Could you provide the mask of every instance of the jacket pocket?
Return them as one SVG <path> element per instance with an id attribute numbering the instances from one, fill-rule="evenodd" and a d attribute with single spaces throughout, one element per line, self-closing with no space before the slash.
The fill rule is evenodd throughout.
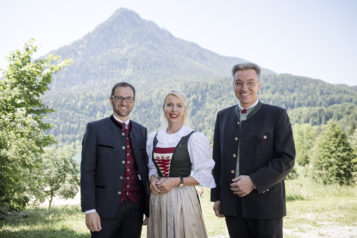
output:
<path id="1" fill-rule="evenodd" d="M 271 140 L 273 136 L 273 132 L 269 130 L 270 131 L 259 131 L 257 134 L 257 139 L 260 141 L 266 141 Z"/>
<path id="2" fill-rule="evenodd" d="M 96 184 L 95 186 L 98 188 L 105 188 L 105 186 L 104 185 L 100 185 Z"/>
<path id="3" fill-rule="evenodd" d="M 115 147 L 111 145 L 109 145 L 101 144 L 97 144 L 98 147 L 113 148 Z"/>

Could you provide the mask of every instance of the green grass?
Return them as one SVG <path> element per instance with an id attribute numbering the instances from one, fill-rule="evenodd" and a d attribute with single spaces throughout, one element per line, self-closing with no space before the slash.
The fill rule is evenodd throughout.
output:
<path id="1" fill-rule="evenodd" d="M 353 237 L 357 238 L 357 191 L 356 187 L 343 187 L 336 185 L 323 185 L 317 184 L 307 177 L 286 182 L 288 196 L 287 209 L 288 213 L 284 220 L 284 231 L 285 237 L 339 237 L 344 238 Z M 293 198 L 299 197 L 298 200 Z"/>
<path id="2" fill-rule="evenodd" d="M 297 180 L 290 180 L 286 182 L 287 198 L 287 209 L 288 213 L 284 220 L 284 237 L 288 238 L 305 237 L 319 237 L 348 238 L 357 237 L 357 191 L 356 187 L 341 187 L 337 185 L 324 185 L 316 184 L 307 177 L 300 176 Z M 9 214 L 4 220 L 0 220 L 0 238 L 20 238 L 44 238 L 53 237 L 58 238 L 79 237 L 90 237 L 89 233 L 84 223 L 84 216 L 78 205 L 70 205 L 66 206 L 55 206 L 50 215 L 45 208 L 29 208 L 22 212 Z M 209 190 L 204 190 L 204 194 L 201 198 L 201 202 L 205 224 L 209 237 L 221 238 L 228 237 L 224 219 L 215 217 L 212 207 L 213 204 L 209 201 Z M 146 238 L 146 226 L 143 230 L 142 238 Z"/>
<path id="3" fill-rule="evenodd" d="M 58 238 L 81 237 L 89 237 L 88 232 L 84 223 L 84 216 L 80 210 L 79 206 L 70 205 L 72 206 L 62 206 L 54 207 L 49 214 L 46 208 L 29 208 L 24 211 L 17 213 L 13 213 L 7 216 L 4 220 L 0 221 L 0 237 L 13 238 L 41 238 L 54 237 Z"/>

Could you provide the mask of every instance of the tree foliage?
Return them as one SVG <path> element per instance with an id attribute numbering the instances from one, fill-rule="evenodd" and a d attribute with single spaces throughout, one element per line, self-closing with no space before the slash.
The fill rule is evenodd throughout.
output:
<path id="1" fill-rule="evenodd" d="M 131 118 L 146 126 L 150 132 L 160 127 L 161 106 L 165 94 L 169 89 L 179 88 L 187 95 L 191 120 L 193 129 L 200 131 L 212 138 L 214 124 L 217 112 L 222 109 L 238 103 L 233 91 L 231 78 L 215 78 L 197 82 L 189 82 L 189 78 L 185 79 L 172 77 L 168 77 L 164 83 L 157 83 L 155 79 L 151 79 L 146 75 L 139 80 L 129 77 L 120 78 L 112 81 L 101 79 L 94 83 L 90 82 L 78 85 L 70 90 L 66 88 L 51 91 L 45 95 L 44 101 L 58 110 L 49 116 L 49 121 L 57 126 L 49 131 L 62 143 L 68 144 L 80 141 L 84 133 L 87 122 L 109 116 L 112 110 L 108 101 L 111 87 L 117 81 L 127 81 L 133 84 L 137 90 L 136 102 Z M 357 122 L 357 94 L 320 81 L 289 75 L 262 75 L 263 86 L 258 98 L 263 102 L 279 106 L 288 109 L 289 116 L 292 124 L 309 124 L 314 126 L 325 125 L 330 119 L 338 122 L 344 130 L 350 128 L 352 123 Z M 311 88 L 304 88 L 305 83 Z M 325 103 L 334 101 L 335 104 Z"/>
<path id="2" fill-rule="evenodd" d="M 357 166 L 356 161 L 356 157 L 346 135 L 342 130 L 335 122 L 331 121 L 327 125 L 324 131 L 320 135 L 317 141 L 314 153 L 313 165 L 314 173 L 314 178 L 322 183 L 327 184 L 337 183 L 341 185 L 350 185 L 354 183 L 354 175 L 356 172 Z"/>
<path id="3" fill-rule="evenodd" d="M 59 58 L 51 55 L 44 59 L 34 61 L 32 58 L 37 49 L 32 40 L 24 45 L 23 51 L 17 50 L 11 53 L 8 59 L 8 65 L 7 69 L 4 73 L 4 77 L 0 81 L 0 183 L 0 206 L 6 209 L 23 209 L 28 202 L 35 189 L 36 181 L 33 180 L 33 171 L 42 164 L 41 155 L 44 147 L 55 142 L 53 136 L 48 135 L 44 132 L 52 126 L 48 123 L 44 122 L 44 117 L 53 110 L 44 105 L 40 97 L 49 89 L 49 85 L 52 79 L 52 75 L 60 70 L 66 63 L 53 64 L 52 62 Z"/>
<path id="4" fill-rule="evenodd" d="M 352 134 L 351 132 L 351 135 L 349 137 L 349 141 L 356 154 L 357 154 L 357 127 Z"/>
<path id="5" fill-rule="evenodd" d="M 43 164 L 39 170 L 36 176 L 36 180 L 38 185 L 38 193 L 36 197 L 41 201 L 48 200 L 48 210 L 50 211 L 53 201 L 53 197 L 60 197 L 66 199 L 74 197 L 78 191 L 79 181 L 79 167 L 77 163 L 73 159 L 75 152 L 74 150 L 68 147 L 62 147 L 57 149 L 53 147 L 49 148 L 46 148 L 44 153 L 42 157 L 43 159 Z"/>
<path id="6" fill-rule="evenodd" d="M 298 165 L 304 166 L 310 164 L 310 162 L 312 158 L 312 149 L 318 135 L 318 128 L 314 127 L 309 124 L 296 124 L 293 126 L 293 130 L 295 146 L 297 152 L 296 154 L 296 158 L 295 158 Z"/>

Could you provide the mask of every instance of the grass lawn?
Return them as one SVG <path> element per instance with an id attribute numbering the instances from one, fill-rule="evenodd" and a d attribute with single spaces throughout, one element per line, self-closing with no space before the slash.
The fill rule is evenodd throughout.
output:
<path id="1" fill-rule="evenodd" d="M 287 181 L 288 200 L 287 205 L 287 209 L 288 213 L 284 220 L 284 231 L 285 237 L 320 237 L 343 238 L 357 238 L 357 191 L 356 186 L 352 187 L 341 187 L 337 185 L 326 185 L 324 186 L 316 184 L 308 178 L 302 179 Z"/>
<path id="2" fill-rule="evenodd" d="M 286 182 L 288 198 L 287 205 L 288 214 L 284 219 L 284 237 L 290 238 L 301 237 L 310 237 L 357 238 L 357 191 L 356 187 L 341 187 L 336 185 L 326 186 L 316 184 L 307 178 L 301 178 Z M 0 238 L 42 238 L 55 237 L 60 238 L 83 237 L 90 237 L 84 223 L 84 216 L 80 210 L 79 205 L 62 205 L 60 206 L 55 206 L 50 214 L 47 212 L 46 208 L 29 208 L 22 212 L 9 214 L 4 220 L 0 220 Z M 216 218 L 213 212 L 212 204 L 209 200 L 209 190 L 204 190 L 201 201 L 204 218 L 209 237 L 216 238 L 221 238 L 228 237 L 225 225 L 224 219 Z M 142 238 L 146 238 L 146 226 L 143 230 Z"/>

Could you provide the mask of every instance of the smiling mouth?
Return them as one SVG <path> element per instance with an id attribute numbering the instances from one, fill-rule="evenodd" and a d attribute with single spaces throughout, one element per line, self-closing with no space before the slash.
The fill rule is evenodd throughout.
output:
<path id="1" fill-rule="evenodd" d="M 169 115 L 170 117 L 171 118 L 175 119 L 178 118 L 178 115 L 176 114 L 171 114 Z"/>

